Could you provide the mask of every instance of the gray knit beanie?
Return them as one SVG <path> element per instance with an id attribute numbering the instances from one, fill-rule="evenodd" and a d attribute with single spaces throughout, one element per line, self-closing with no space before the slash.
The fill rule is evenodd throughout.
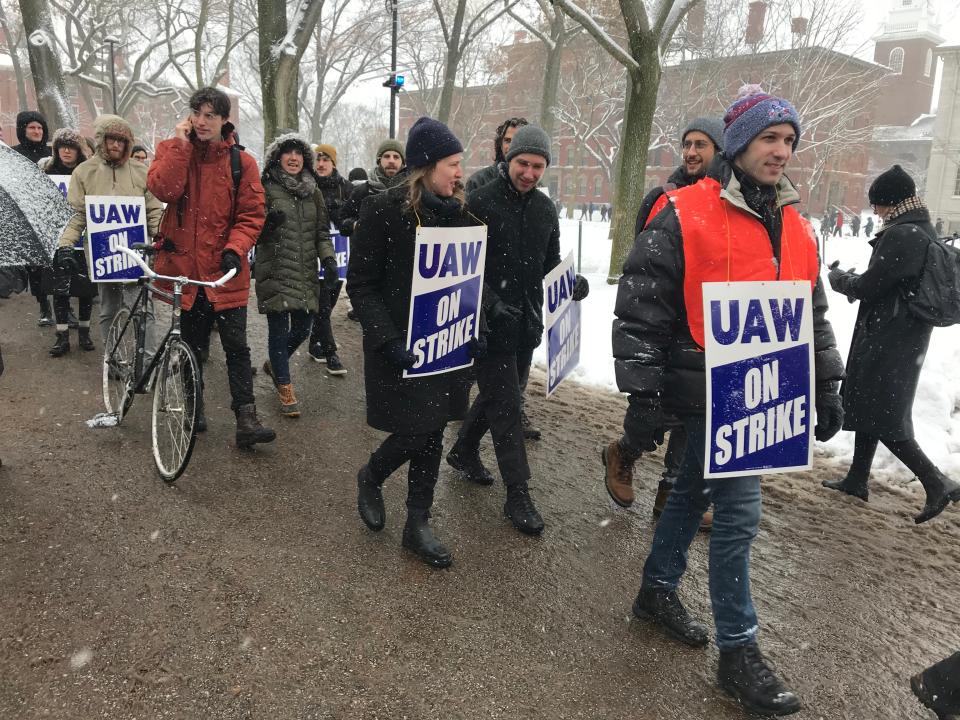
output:
<path id="1" fill-rule="evenodd" d="M 681 139 L 681 145 L 689 133 L 695 131 L 700 132 L 706 135 L 712 140 L 718 151 L 723 151 L 723 140 L 724 124 L 722 119 L 717 117 L 698 117 L 690 122 L 684 130 Z"/>
<path id="2" fill-rule="evenodd" d="M 525 125 L 516 130 L 511 142 L 509 150 L 505 157 L 507 162 L 517 155 L 527 153 L 541 155 L 546 161 L 547 165 L 551 163 L 550 139 L 543 129 L 534 125 Z"/>

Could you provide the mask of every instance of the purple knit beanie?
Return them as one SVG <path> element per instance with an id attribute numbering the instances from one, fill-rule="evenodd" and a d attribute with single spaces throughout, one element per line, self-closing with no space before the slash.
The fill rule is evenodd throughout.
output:
<path id="1" fill-rule="evenodd" d="M 729 107 L 724 116 L 724 128 L 723 137 L 724 155 L 731 160 L 744 151 L 751 141 L 765 129 L 775 125 L 789 123 L 794 127 L 796 134 L 793 146 L 795 152 L 802 134 L 798 113 L 789 101 L 765 93 L 761 86 L 755 84 L 742 86 L 736 99 Z"/>

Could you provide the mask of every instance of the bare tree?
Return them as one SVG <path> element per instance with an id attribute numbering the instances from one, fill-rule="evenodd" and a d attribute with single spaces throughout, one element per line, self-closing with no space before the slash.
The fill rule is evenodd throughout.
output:
<path id="1" fill-rule="evenodd" d="M 25 31 L 28 37 L 28 54 L 39 108 L 53 128 L 76 126 L 76 120 L 67 100 L 63 72 L 49 7 L 46 0 L 19 0 L 20 9 Z"/>
<path id="2" fill-rule="evenodd" d="M 18 106 L 21 111 L 27 109 L 26 83 L 22 66 L 20 53 L 23 42 L 22 34 L 15 34 L 11 28 L 16 26 L 20 18 L 14 18 L 14 22 L 8 19 L 7 10 L 3 2 L 0 2 L 0 31 L 2 31 L 2 44 L 0 44 L 0 51 L 6 52 L 10 56 L 17 87 Z"/>

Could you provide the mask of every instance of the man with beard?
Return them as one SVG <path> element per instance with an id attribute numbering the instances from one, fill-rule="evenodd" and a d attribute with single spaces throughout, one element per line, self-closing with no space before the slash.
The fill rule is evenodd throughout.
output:
<path id="1" fill-rule="evenodd" d="M 36 111 L 24 111 L 17 114 L 16 131 L 19 144 L 12 148 L 35 163 L 51 156 L 51 148 L 47 145 L 48 137 L 48 125 L 43 115 Z M 50 301 L 43 289 L 43 285 L 52 285 L 52 278 L 48 268 L 46 272 L 40 267 L 28 267 L 27 271 L 31 292 L 38 301 L 40 311 L 39 326 L 44 327 L 53 324 Z M 47 282 L 43 282 L 45 273 Z"/>
<path id="2" fill-rule="evenodd" d="M 721 118 L 699 117 L 688 124 L 681 137 L 682 164 L 671 174 L 666 184 L 652 188 L 644 199 L 636 219 L 635 236 L 642 231 L 650 219 L 656 216 L 668 203 L 668 192 L 694 184 L 704 177 L 715 156 L 723 150 L 723 122 Z M 629 507 L 634 503 L 633 466 L 637 458 L 622 449 L 617 440 L 609 443 L 603 452 L 602 459 L 605 466 L 605 483 L 609 494 L 616 504 L 622 507 Z M 658 518 L 661 514 L 677 476 L 685 450 L 687 436 L 683 424 L 673 418 L 668 418 L 665 428 L 671 432 L 664 458 L 664 468 L 653 506 L 653 515 Z M 706 533 L 712 525 L 712 513 L 706 511 L 699 528 Z"/>
<path id="3" fill-rule="evenodd" d="M 317 188 L 321 191 L 331 224 L 337 231 L 341 230 L 343 212 L 354 188 L 353 184 L 337 171 L 337 150 L 330 144 L 317 144 L 313 149 L 316 154 L 315 168 L 317 177 Z M 309 354 L 315 361 L 326 364 L 327 373 L 333 376 L 341 376 L 347 373 L 337 353 L 337 345 L 332 331 L 331 316 L 335 294 L 339 293 L 340 285 L 336 286 L 331 292 L 325 287 L 320 290 L 318 311 L 314 314 L 309 346 Z M 330 271 L 325 267 L 325 274 Z"/>
<path id="4" fill-rule="evenodd" d="M 718 685 L 752 713 L 767 716 L 789 715 L 801 709 L 799 700 L 776 675 L 757 646 L 759 623 L 750 592 L 750 550 L 759 528 L 762 506 L 761 477 L 755 474 L 704 480 L 706 390 L 703 285 L 710 282 L 787 281 L 811 283 L 816 417 L 815 437 L 822 442 L 837 434 L 843 422 L 843 409 L 837 390 L 844 368 L 829 321 L 816 244 L 810 227 L 795 208 L 800 194 L 784 174 L 802 133 L 799 116 L 792 104 L 753 85 L 744 87 L 724 116 L 723 155 L 714 161 L 702 181 L 668 193 L 670 202 L 639 234 L 624 265 L 615 306 L 612 341 L 618 387 L 630 397 L 620 447 L 634 456 L 653 451 L 663 441 L 664 411 L 678 416 L 690 436 L 680 471 L 655 532 L 632 611 L 688 646 L 703 647 L 711 641 L 707 627 L 690 617 L 676 593 L 687 567 L 688 551 L 706 509 L 713 503 L 714 519 L 709 558 L 709 589 L 719 654 Z"/>
<path id="5" fill-rule="evenodd" d="M 341 216 L 340 232 L 347 236 L 352 235 L 356 222 L 359 217 L 362 203 L 366 198 L 380 193 L 399 184 L 403 179 L 405 167 L 404 146 L 397 140 L 389 139 L 382 142 L 378 148 L 375 167 L 368 175 L 367 179 L 354 187 L 347 202 L 342 211 Z"/>
<path id="6" fill-rule="evenodd" d="M 67 274 L 83 273 L 74 247 L 86 229 L 86 196 L 124 196 L 143 197 L 145 202 L 147 233 L 151 238 L 156 234 L 163 210 L 161 203 L 147 188 L 147 169 L 142 164 L 129 160 L 133 144 L 133 130 L 127 121 L 116 115 L 100 115 L 94 123 L 97 152 L 73 171 L 67 198 L 75 213 L 63 231 L 54 259 L 54 264 L 58 271 Z M 132 307 L 140 290 L 134 282 L 116 283 L 99 284 L 100 309 L 99 318 L 102 338 L 106 338 L 114 317 L 122 307 Z M 154 329 L 152 302 L 147 301 L 148 318 L 146 328 L 145 360 L 148 364 L 155 353 L 157 345 Z"/>

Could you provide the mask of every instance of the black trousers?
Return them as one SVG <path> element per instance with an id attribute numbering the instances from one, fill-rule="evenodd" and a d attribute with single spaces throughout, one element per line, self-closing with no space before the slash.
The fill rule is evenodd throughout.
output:
<path id="1" fill-rule="evenodd" d="M 507 487 L 525 488 L 531 476 L 525 448 L 521 420 L 521 400 L 517 354 L 492 354 L 474 364 L 479 394 L 470 408 L 459 432 L 457 443 L 458 451 L 464 455 L 478 454 L 481 440 L 489 429 L 491 433 L 500 473 Z M 526 363 L 529 371 L 529 358 Z"/>
<path id="2" fill-rule="evenodd" d="M 391 434 L 371 456 L 368 466 L 375 480 L 381 484 L 405 463 L 409 462 L 408 475 L 408 491 L 406 503 L 409 512 L 427 512 L 431 507 L 442 454 L 443 428 L 432 433 L 414 434 Z"/>
<path id="3" fill-rule="evenodd" d="M 858 431 L 855 435 L 854 456 L 847 476 L 865 483 L 868 479 L 875 453 L 880 441 L 923 483 L 937 475 L 939 470 L 922 450 L 915 439 L 892 441 L 870 436 Z"/>
<path id="4" fill-rule="evenodd" d="M 317 313 L 313 315 L 313 322 L 310 339 L 309 346 L 319 345 L 323 355 L 327 356 L 336 352 L 336 344 L 332 329 L 331 318 L 332 309 L 330 293 L 324 285 L 319 294 L 319 308 Z"/>
<path id="5" fill-rule="evenodd" d="M 250 352 L 246 337 L 247 308 L 243 307 L 216 312 L 201 287 L 191 309 L 182 313 L 181 320 L 181 330 L 183 338 L 200 360 L 200 351 L 208 342 L 215 320 L 226 359 L 227 371 L 232 401 L 231 408 L 235 411 L 241 406 L 254 403 L 252 372 L 250 362 Z M 201 363 L 201 389 L 203 386 L 203 367 Z"/>
<path id="6" fill-rule="evenodd" d="M 68 317 L 70 310 L 70 297 L 67 295 L 54 295 L 54 312 L 57 325 L 66 325 L 68 322 Z M 79 322 L 89 324 L 92 313 L 92 298 L 78 298 L 78 318 Z"/>

